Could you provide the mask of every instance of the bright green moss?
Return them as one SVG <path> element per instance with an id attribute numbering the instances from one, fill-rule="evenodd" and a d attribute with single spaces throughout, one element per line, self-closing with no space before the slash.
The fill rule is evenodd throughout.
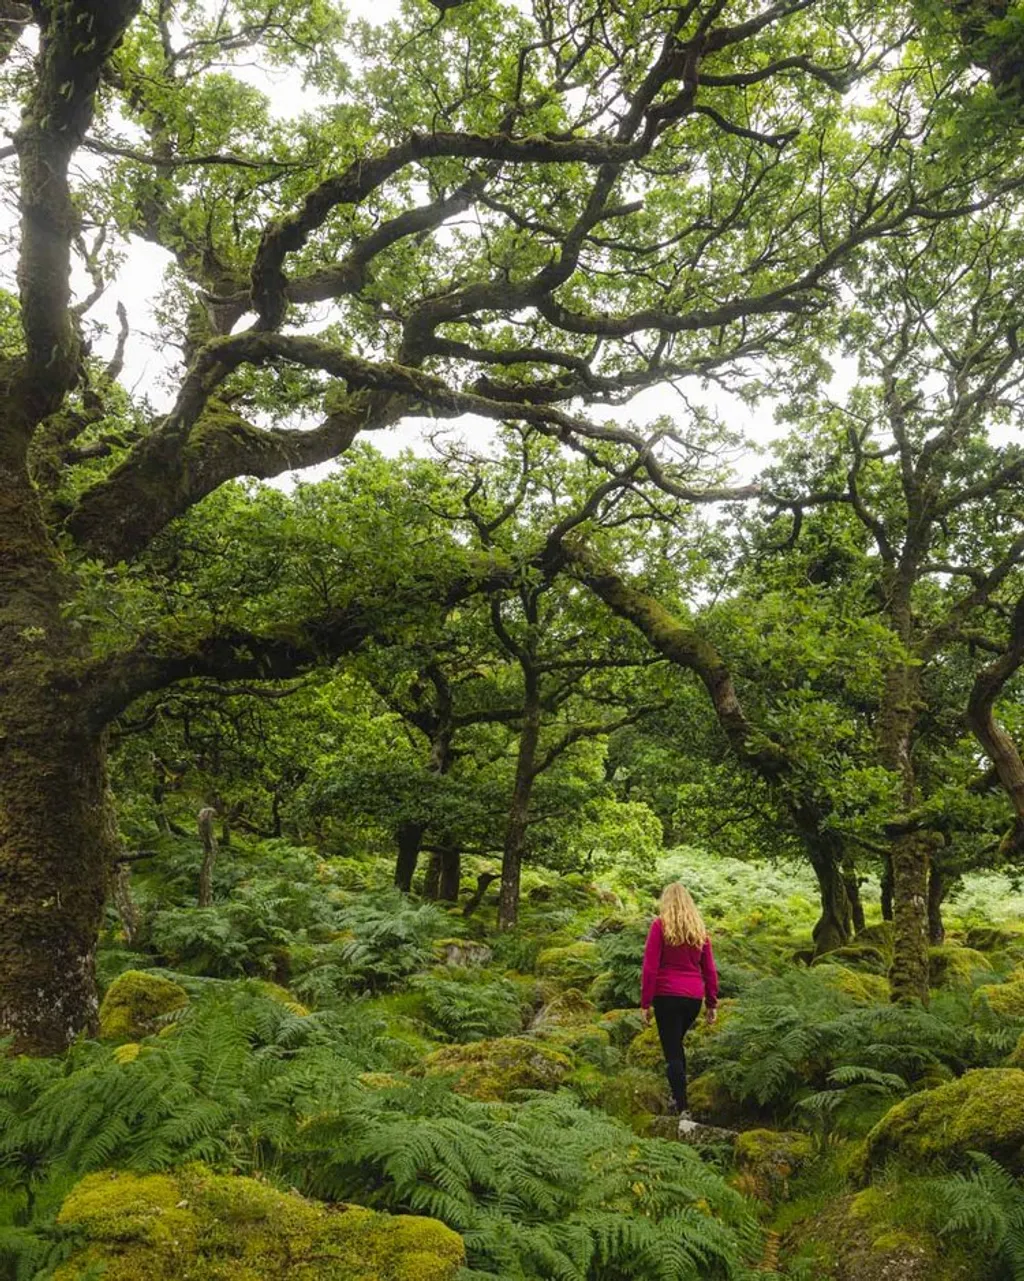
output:
<path id="1" fill-rule="evenodd" d="M 416 1217 L 393 1217 L 354 1206 L 327 1207 L 253 1179 L 214 1174 L 198 1165 L 172 1175 L 142 1176 L 121 1172 L 104 1172 L 84 1178 L 67 1198 L 58 1218 L 63 1225 L 78 1228 L 86 1242 L 56 1273 L 55 1281 L 83 1281 L 92 1269 L 101 1269 L 106 1281 L 299 1281 L 453 1281 L 465 1260 L 461 1237 L 436 1220 Z"/>
<path id="2" fill-rule="evenodd" d="M 520 1090 L 547 1090 L 556 1088 L 573 1069 L 572 1060 L 565 1054 L 537 1040 L 517 1037 L 507 1037 L 445 1047 L 429 1055 L 424 1065 L 428 1074 L 453 1074 L 456 1078 L 454 1088 L 460 1093 L 483 1100 L 499 1101 Z"/>
<path id="3" fill-rule="evenodd" d="M 1021 1033 L 1014 1048 L 1005 1061 L 1005 1066 L 1009 1067 L 1024 1068 L 1024 1033 Z"/>
<path id="4" fill-rule="evenodd" d="M 852 970 L 843 965 L 829 963 L 814 966 L 814 972 L 828 985 L 845 994 L 858 1004 L 867 1005 L 887 1002 L 889 993 L 888 981 L 880 975 Z"/>
<path id="5" fill-rule="evenodd" d="M 929 979 L 931 987 L 942 987 L 958 989 L 970 989 L 973 985 L 973 977 L 977 971 L 991 971 L 992 967 L 988 958 L 982 953 L 973 949 L 950 944 L 939 946 L 929 948 Z"/>
<path id="6" fill-rule="evenodd" d="M 108 988 L 100 1008 L 100 1035 L 103 1039 L 134 1040 L 156 1031 L 163 1017 L 187 1005 L 189 1001 L 186 991 L 178 984 L 163 977 L 135 970 L 129 970 L 122 973 Z"/>
<path id="7" fill-rule="evenodd" d="M 995 1014 L 1011 1018 L 1024 1017 L 1024 978 L 1000 984 L 985 985 L 976 989 L 972 998 L 972 1006 L 976 1009 L 986 1007 Z"/>
<path id="8" fill-rule="evenodd" d="M 592 942 L 577 942 L 561 947 L 551 947 L 540 952 L 537 959 L 537 971 L 540 975 L 551 978 L 569 987 L 583 987 L 595 977 L 601 965 L 601 955 L 597 944 Z"/>
<path id="9" fill-rule="evenodd" d="M 1012 1068 L 970 1070 L 963 1077 L 930 1090 L 921 1091 L 895 1105 L 867 1135 L 866 1160 L 876 1167 L 893 1155 L 915 1166 L 958 1157 L 970 1151 L 988 1152 L 1014 1171 L 1024 1169 L 1024 1070 Z"/>
<path id="10" fill-rule="evenodd" d="M 889 959 L 884 950 L 873 945 L 858 942 L 829 951 L 812 964 L 840 964 L 848 968 L 868 973 L 881 974 L 885 973 L 889 966 Z"/>

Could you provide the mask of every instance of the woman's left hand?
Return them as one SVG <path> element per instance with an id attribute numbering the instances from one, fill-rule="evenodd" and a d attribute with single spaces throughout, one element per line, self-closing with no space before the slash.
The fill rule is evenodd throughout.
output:
<path id="1" fill-rule="evenodd" d="M 645 1026 L 649 1026 L 651 1021 L 651 1007 L 641 1008 L 641 1015 Z"/>
<path id="2" fill-rule="evenodd" d="M 717 1010 L 714 1008 L 708 1008 L 705 1012 L 706 1021 L 708 1025 L 714 1024 L 717 1018 Z"/>

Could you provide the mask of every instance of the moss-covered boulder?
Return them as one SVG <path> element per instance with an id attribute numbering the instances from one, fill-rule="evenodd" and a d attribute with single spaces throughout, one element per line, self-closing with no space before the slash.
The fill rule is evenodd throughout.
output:
<path id="1" fill-rule="evenodd" d="M 867 926 L 856 934 L 854 942 L 858 944 L 873 946 L 885 954 L 891 956 L 894 946 L 894 930 L 893 923 L 889 921 L 883 921 Z"/>
<path id="2" fill-rule="evenodd" d="M 814 959 L 811 965 L 828 964 L 840 964 L 851 969 L 877 974 L 883 974 L 887 972 L 890 962 L 890 956 L 882 949 L 871 944 L 857 942 L 830 951 Z"/>
<path id="3" fill-rule="evenodd" d="M 570 988 L 557 996 L 543 1006 L 534 1017 L 531 1027 L 536 1030 L 552 1027 L 595 1022 L 598 1016 L 597 1007 L 584 996 L 578 989 Z"/>
<path id="4" fill-rule="evenodd" d="M 100 1008 L 99 1019 L 101 1038 L 115 1040 L 135 1040 L 156 1031 L 165 1017 L 189 1004 L 188 994 L 180 985 L 164 977 L 136 970 L 129 970 L 122 973 L 108 988 Z"/>
<path id="5" fill-rule="evenodd" d="M 997 1015 L 1011 1018 L 1024 1017 L 1024 978 L 999 984 L 984 985 L 977 988 L 972 996 L 972 1006 L 976 1012 L 982 1009 L 986 1009 Z"/>
<path id="6" fill-rule="evenodd" d="M 743 1109 L 724 1086 L 714 1071 L 708 1071 L 690 1080 L 688 1084 L 688 1102 L 690 1111 L 698 1121 L 710 1126 L 731 1127 L 743 1117 Z"/>
<path id="7" fill-rule="evenodd" d="M 664 1071 L 654 1072 L 639 1068 L 626 1067 L 603 1079 L 592 1101 L 595 1105 L 632 1128 L 640 1136 L 651 1136 L 653 1118 L 668 1114 L 671 1102 L 671 1094 Z M 676 1125 L 676 1117 L 671 1117 L 672 1125 Z"/>
<path id="8" fill-rule="evenodd" d="M 752 1129 L 739 1134 L 735 1144 L 735 1156 L 738 1170 L 737 1185 L 744 1194 L 773 1205 L 788 1197 L 789 1179 L 814 1156 L 814 1141 L 808 1134 L 795 1131 L 776 1131 L 768 1129 Z"/>
<path id="9" fill-rule="evenodd" d="M 980 971 L 991 971 L 992 967 L 988 958 L 981 952 L 974 949 L 953 944 L 929 947 L 929 986 L 969 990 L 973 985 L 973 976 Z"/>
<path id="10" fill-rule="evenodd" d="M 451 1074 L 455 1077 L 454 1089 L 458 1092 L 478 1099 L 495 1101 L 505 1099 L 520 1090 L 549 1090 L 557 1088 L 574 1068 L 569 1055 L 539 1040 L 522 1037 L 507 1037 L 445 1047 L 429 1055 L 424 1062 L 424 1068 L 428 1075 Z"/>
<path id="11" fill-rule="evenodd" d="M 601 956 L 597 943 L 582 941 L 563 946 L 548 948 L 540 952 L 537 958 L 537 971 L 541 976 L 550 978 L 568 987 L 585 988 L 596 975 L 601 966 Z"/>
<path id="12" fill-rule="evenodd" d="M 964 1076 L 934 1089 L 920 1091 L 892 1107 L 867 1135 L 865 1154 L 868 1164 L 878 1167 L 893 1155 L 915 1166 L 958 1158 L 973 1150 L 988 1153 L 1014 1172 L 1024 1171 L 1024 1071 L 1013 1067 L 969 1070 Z"/>
<path id="13" fill-rule="evenodd" d="M 663 1069 L 665 1061 L 656 1027 L 652 1021 L 629 1045 L 626 1056 L 627 1063 L 631 1066 L 648 1070 Z"/>
<path id="14" fill-rule="evenodd" d="M 1020 930 L 1011 926 L 993 926 L 976 926 L 968 929 L 965 935 L 964 942 L 967 947 L 981 951 L 990 951 L 1003 949 L 1010 945 L 1024 942 Z"/>
<path id="15" fill-rule="evenodd" d="M 1024 1068 L 1024 1033 L 1021 1033 L 1014 1048 L 1004 1062 L 1005 1066 L 1020 1068 Z"/>
<path id="16" fill-rule="evenodd" d="M 795 1234 L 807 1250 L 812 1248 L 819 1258 L 813 1281 L 911 1281 L 989 1281 L 991 1274 L 985 1259 L 971 1259 L 955 1236 L 939 1239 L 927 1220 L 929 1199 L 927 1188 L 907 1187 L 905 1179 L 882 1186 L 874 1186 L 856 1196 L 844 1196 L 828 1200 L 820 1211 L 801 1225 Z"/>
<path id="17" fill-rule="evenodd" d="M 814 967 L 819 978 L 830 986 L 850 997 L 856 1004 L 867 1005 L 888 1002 L 889 988 L 887 979 L 881 975 L 853 970 L 839 964 L 819 964 Z"/>
<path id="18" fill-rule="evenodd" d="M 58 1222 L 79 1232 L 84 1244 L 54 1273 L 54 1281 L 82 1281 L 101 1274 L 105 1281 L 342 1281 L 454 1281 L 465 1259 L 462 1239 L 439 1221 L 418 1217 L 394 1217 L 353 1206 L 326 1206 L 275 1189 L 255 1179 L 214 1174 L 198 1165 L 173 1174 L 146 1175 L 105 1171 L 87 1176 L 67 1195 Z"/>
<path id="19" fill-rule="evenodd" d="M 433 946 L 435 956 L 447 966 L 462 968 L 476 967 L 488 964 L 493 956 L 493 951 L 488 945 L 474 940 L 459 938 L 444 938 L 436 941 Z"/>
<path id="20" fill-rule="evenodd" d="M 644 1028 L 643 1019 L 639 1008 L 617 1008 L 606 1011 L 599 1017 L 599 1025 L 608 1031 L 613 1044 L 624 1049 Z"/>

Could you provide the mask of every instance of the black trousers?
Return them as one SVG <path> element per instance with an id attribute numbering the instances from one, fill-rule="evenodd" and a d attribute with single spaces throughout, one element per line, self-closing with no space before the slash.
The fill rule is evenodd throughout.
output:
<path id="1" fill-rule="evenodd" d="M 677 1107 L 682 1111 L 687 1108 L 687 1076 L 685 1052 L 683 1042 L 685 1034 L 698 1017 L 702 1004 L 702 999 L 682 996 L 655 996 L 652 1003 L 658 1032 L 667 1066 L 668 1081 Z"/>

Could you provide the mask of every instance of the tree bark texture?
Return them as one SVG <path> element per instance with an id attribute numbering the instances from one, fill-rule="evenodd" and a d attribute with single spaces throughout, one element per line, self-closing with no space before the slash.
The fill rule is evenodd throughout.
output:
<path id="1" fill-rule="evenodd" d="M 197 816 L 198 831 L 203 851 L 203 856 L 200 868 L 198 889 L 197 906 L 201 908 L 213 906 L 213 872 L 218 850 L 215 829 L 217 811 L 212 807 L 204 807 Z"/>
<path id="2" fill-rule="evenodd" d="M 818 882 L 821 905 L 821 915 L 812 932 L 815 956 L 820 956 L 848 943 L 852 935 L 853 921 L 851 905 L 841 867 L 841 851 L 833 840 L 823 839 L 808 843 L 813 868 Z"/>
<path id="3" fill-rule="evenodd" d="M 879 728 L 881 751 L 885 766 L 899 778 L 901 822 L 896 824 L 891 846 L 894 935 L 894 959 L 890 974 L 891 1000 L 901 1003 L 916 1001 L 927 1004 L 929 995 L 928 932 L 928 882 L 929 858 L 935 838 L 928 833 L 905 829 L 903 821 L 914 808 L 917 792 L 912 752 L 913 732 L 918 713 L 920 692 L 918 670 L 908 664 L 895 663 L 886 674 Z"/>
<path id="4" fill-rule="evenodd" d="M 405 893 L 410 893 L 419 858 L 424 830 L 423 824 L 407 821 L 400 824 L 396 833 L 398 850 L 395 869 L 394 881 L 395 887 Z"/>
<path id="5" fill-rule="evenodd" d="M 526 697 L 518 750 L 516 772 L 504 843 L 498 919 L 498 929 L 510 929 L 517 923 L 522 864 L 527 832 L 530 800 L 535 776 L 535 763 L 541 723 L 541 708 L 536 679 L 527 673 Z"/>
<path id="6" fill-rule="evenodd" d="M 848 856 L 843 858 L 842 873 L 847 895 L 850 905 L 852 922 L 854 933 L 858 933 L 864 929 L 866 925 L 864 910 L 860 890 L 860 878 L 858 877 L 856 865 L 852 857 Z"/>
<path id="7" fill-rule="evenodd" d="M 446 846 L 441 849 L 440 856 L 439 898 L 442 902 L 457 903 L 461 880 L 461 855 L 458 847 Z"/>
<path id="8" fill-rule="evenodd" d="M 928 884 L 928 933 L 930 945 L 937 946 L 945 942 L 945 932 L 942 914 L 942 906 L 947 890 L 947 882 L 942 870 L 933 859 L 930 869 Z"/>

